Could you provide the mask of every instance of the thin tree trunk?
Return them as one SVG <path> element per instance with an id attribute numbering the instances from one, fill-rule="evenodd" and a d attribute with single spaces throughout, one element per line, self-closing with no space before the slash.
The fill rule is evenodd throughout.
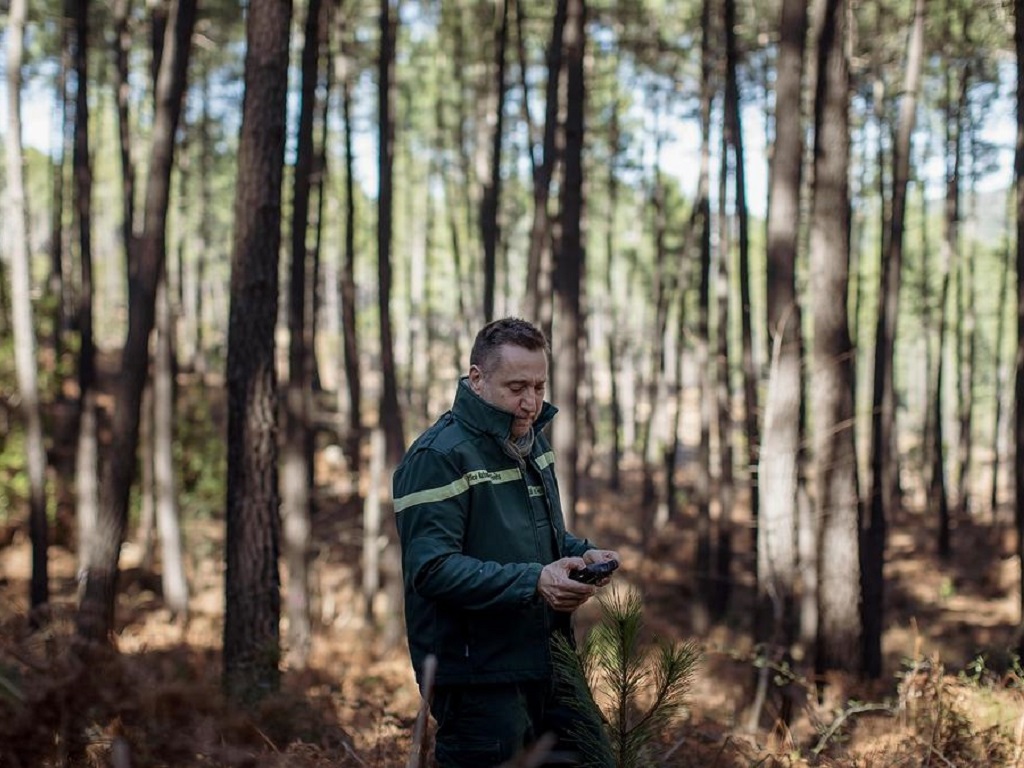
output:
<path id="1" fill-rule="evenodd" d="M 154 567 L 157 536 L 156 527 L 156 514 L 154 484 L 154 409 L 153 384 L 149 381 L 144 390 L 140 408 L 139 445 L 139 520 L 136 535 L 137 543 L 142 551 L 141 566 L 149 571 Z"/>
<path id="2" fill-rule="evenodd" d="M 717 494 L 719 505 L 716 529 L 713 571 L 709 585 L 711 592 L 709 602 L 712 617 L 717 620 L 723 617 L 727 608 L 730 589 L 730 571 L 732 555 L 732 535 L 734 507 L 733 438 L 733 421 L 731 411 L 730 367 L 728 338 L 730 329 L 729 285 L 730 281 L 731 237 L 727 200 L 730 171 L 729 154 L 729 137 L 723 131 L 719 183 L 718 238 L 715 268 L 715 299 L 717 314 L 715 363 L 713 367 L 715 378 L 715 406 L 717 421 L 719 468 Z M 730 0 L 726 0 L 727 12 Z"/>
<path id="3" fill-rule="evenodd" d="M 976 238 L 971 238 L 967 249 L 959 260 L 957 332 L 958 370 L 958 490 L 958 519 L 965 522 L 971 510 L 971 482 L 974 375 L 976 352 L 976 329 L 974 268 L 977 256 Z M 976 221 L 977 183 L 977 152 L 974 129 L 968 127 L 969 132 L 971 169 L 969 196 L 971 210 L 968 215 L 971 221 Z M 967 91 L 965 85 L 961 92 Z"/>
<path id="4" fill-rule="evenodd" d="M 113 0 L 111 10 L 114 33 L 114 86 L 117 108 L 122 196 L 121 238 L 128 264 L 132 263 L 134 220 L 135 170 L 132 156 L 130 106 L 131 87 L 129 81 L 129 62 L 132 40 L 128 24 L 131 12 L 131 0 Z M 87 5 L 88 0 L 80 5 Z"/>
<path id="5" fill-rule="evenodd" d="M 559 85 L 563 68 L 563 42 L 568 16 L 568 0 L 556 0 L 555 10 L 552 23 L 552 32 L 547 51 L 547 69 L 546 104 L 540 163 L 534 162 L 533 187 L 533 215 L 528 253 L 526 301 L 528 318 L 536 320 L 547 333 L 550 327 L 550 302 L 547 296 L 547 267 L 550 261 L 551 226 L 549 208 L 550 187 L 555 165 L 556 137 L 559 109 Z M 525 74 L 523 74 L 524 90 L 524 101 L 529 98 L 525 88 Z"/>
<path id="6" fill-rule="evenodd" d="M 344 363 L 348 400 L 349 421 L 347 431 L 346 452 L 355 487 L 359 487 L 358 480 L 361 462 L 361 448 L 363 440 L 362 413 L 362 386 L 360 374 L 360 352 L 356 321 L 356 298 L 355 275 L 356 250 L 355 245 L 356 212 L 355 157 L 353 145 L 353 130 L 351 110 L 353 79 L 353 66 L 346 48 L 348 17 L 343 8 L 338 10 L 336 35 L 339 45 L 339 53 L 335 61 L 337 76 L 341 89 L 344 148 L 345 187 L 344 194 L 344 241 L 340 282 Z"/>
<path id="7" fill-rule="evenodd" d="M 1000 450 L 1001 446 L 1000 436 L 1003 418 L 1003 403 L 1005 376 L 1002 354 L 1002 349 L 1004 345 L 1006 308 L 1009 288 L 1009 268 L 1011 259 L 1009 237 L 1007 237 L 1003 258 L 999 286 L 996 333 L 993 352 L 994 358 L 994 390 L 995 410 L 993 418 L 992 451 L 993 456 L 989 505 L 993 524 L 997 521 L 999 483 L 1001 460 Z"/>
<path id="8" fill-rule="evenodd" d="M 701 78 L 700 96 L 701 148 L 697 198 L 694 205 L 698 212 L 700 229 L 698 303 L 695 363 L 699 378 L 700 428 L 695 496 L 697 510 L 696 529 L 696 595 L 691 612 L 694 631 L 698 634 L 705 632 L 710 624 L 708 600 L 710 596 L 709 586 L 712 564 L 712 538 L 710 509 L 711 481 L 711 419 L 712 385 L 710 378 L 710 341 L 709 334 L 711 247 L 710 159 L 713 61 L 711 43 L 711 0 L 703 0 L 701 8 Z"/>
<path id="9" fill-rule="evenodd" d="M 91 239 L 92 194 L 92 174 L 90 160 L 88 91 L 88 1 L 74 3 L 75 43 L 73 62 L 76 75 L 76 89 L 73 158 L 74 206 L 79 246 L 80 283 L 76 313 L 79 338 L 78 368 L 79 414 L 75 467 L 76 505 L 79 542 L 79 575 L 84 574 L 94 565 L 97 554 L 96 532 L 99 515 L 98 448 L 96 391 L 95 348 L 93 334 L 93 272 Z"/>
<path id="10" fill-rule="evenodd" d="M 932 391 L 933 352 L 932 348 L 934 307 L 930 305 L 932 301 L 930 284 L 931 276 L 931 240 L 929 230 L 929 207 L 926 184 L 921 180 L 918 185 L 920 190 L 921 217 L 920 226 L 921 267 L 918 299 L 921 309 L 921 321 L 924 340 L 925 369 L 926 383 L 924 396 L 925 404 L 921 430 L 921 475 L 927 485 L 932 461 L 932 449 L 931 434 L 934 427 L 932 417 L 933 409 L 932 400 L 935 395 Z M 928 162 L 925 157 L 922 162 Z"/>
<path id="11" fill-rule="evenodd" d="M 70 20 L 67 15 L 67 0 L 65 0 L 60 17 L 61 47 L 54 108 L 59 121 L 61 140 L 55 148 L 51 164 L 52 190 L 50 228 L 50 250 L 51 264 L 47 290 L 53 301 L 52 336 L 55 359 L 60 360 L 64 353 L 64 334 L 69 328 L 68 286 L 65 280 L 66 260 L 64 216 L 66 209 L 65 168 L 67 137 L 69 132 L 68 107 L 68 72 L 71 68 L 71 55 L 69 27 Z M 59 489 L 58 494 L 59 504 L 63 499 L 63 480 L 58 476 Z"/>
<path id="12" fill-rule="evenodd" d="M 740 98 L 737 70 L 740 56 L 737 45 L 735 0 L 726 0 L 725 9 L 726 64 L 725 99 L 725 127 L 734 158 L 735 188 L 735 203 L 738 232 L 738 264 L 740 297 L 741 345 L 744 404 L 744 428 L 747 447 L 747 465 L 749 469 L 748 487 L 751 521 L 757 521 L 759 514 L 759 497 L 756 471 L 758 460 L 758 374 L 753 352 L 753 342 L 750 269 L 749 216 L 746 195 L 745 161 Z"/>
<path id="13" fill-rule="evenodd" d="M 173 319 L 166 269 L 157 290 L 156 324 L 156 343 L 154 351 L 153 398 L 153 469 L 155 509 L 161 548 L 161 579 L 164 602 L 174 619 L 187 623 L 189 593 L 184 560 L 184 551 L 177 494 L 173 449 L 175 410 Z"/>
<path id="14" fill-rule="evenodd" d="M 312 641 L 309 602 L 309 566 L 311 550 L 311 504 L 309 480 L 312 466 L 312 435 L 310 422 L 312 413 L 311 348 L 311 288 L 308 240 L 310 195 L 314 153 L 313 140 L 315 94 L 318 77 L 319 47 L 320 0 L 312 0 L 307 4 L 303 40 L 300 104 L 292 206 L 290 271 L 288 313 L 289 343 L 289 370 L 286 394 L 285 435 L 281 458 L 282 522 L 282 541 L 288 576 L 285 604 L 288 621 L 287 643 L 289 666 L 305 669 Z"/>
<path id="15" fill-rule="evenodd" d="M 582 370 L 579 340 L 585 332 L 580 299 L 582 280 L 585 270 L 585 249 L 582 230 L 584 213 L 582 156 L 584 140 L 584 65 L 586 25 L 586 0 L 569 0 L 565 26 L 564 53 L 567 77 L 564 135 L 564 175 L 560 198 L 560 217 L 561 245 L 556 259 L 553 279 L 555 302 L 553 355 L 558 362 L 557 369 L 551 372 L 552 390 L 564 416 L 553 424 L 553 447 L 558 458 L 559 489 L 566 526 L 572 527 L 578 493 L 578 428 L 579 382 Z"/>
<path id="16" fill-rule="evenodd" d="M 212 172 L 200 173 L 199 188 L 200 211 L 199 216 L 197 251 L 195 258 L 194 309 L 194 324 L 195 334 L 192 367 L 202 382 L 208 369 L 205 346 L 204 299 L 208 250 L 213 250 L 212 226 Z M 214 162 L 211 131 L 212 121 L 210 111 L 210 75 L 207 57 L 203 56 L 201 60 L 203 64 L 201 78 L 201 114 L 199 122 L 200 162 L 203 169 L 212 169 Z"/>
<path id="17" fill-rule="evenodd" d="M 37 347 L 31 302 L 31 275 L 28 233 L 28 208 L 24 176 L 24 157 L 21 136 L 21 88 L 27 0 L 12 0 L 5 34 L 7 53 L 7 130 L 5 140 L 5 152 L 9 206 L 6 220 L 11 249 L 10 267 L 12 326 L 15 348 L 16 375 L 25 431 L 25 461 L 29 482 L 29 520 L 32 560 L 29 594 L 34 624 L 41 618 L 38 613 L 49 601 L 48 564 L 48 528 L 45 480 L 46 459 L 42 428 L 37 371 Z"/>
<path id="18" fill-rule="evenodd" d="M 485 322 L 494 319 L 495 299 L 496 258 L 498 245 L 501 239 L 500 222 L 498 213 L 501 196 L 501 166 L 506 87 L 505 79 L 510 0 L 497 0 L 498 21 L 495 32 L 494 87 L 495 91 L 494 124 L 491 138 L 490 175 L 484 186 L 481 204 L 481 229 L 484 257 L 483 271 L 484 281 L 484 310 Z"/>
<path id="19" fill-rule="evenodd" d="M 650 330 L 649 375 L 645 386 L 647 405 L 641 429 L 642 439 L 643 476 L 641 505 L 643 510 L 643 540 L 645 549 L 655 526 L 663 516 L 654 511 L 661 504 L 657 497 L 655 476 L 662 463 L 662 442 L 658 427 L 664 418 L 665 389 L 664 385 L 665 337 L 670 296 L 670 279 L 665 241 L 666 231 L 665 194 L 660 168 L 661 158 L 661 145 L 660 130 L 656 127 L 656 144 L 653 161 L 653 178 L 650 208 L 653 214 L 654 255 L 651 291 L 654 296 L 654 325 Z M 656 124 L 661 113 L 659 107 L 654 107 L 657 111 L 654 117 Z"/>
<path id="20" fill-rule="evenodd" d="M 109 461 L 106 465 L 97 525 L 95 557 L 85 574 L 82 597 L 77 615 L 77 632 L 82 638 L 103 642 L 114 627 L 114 610 L 119 553 L 127 522 L 129 494 L 134 476 L 139 436 L 139 420 L 142 392 L 147 378 L 149 337 L 154 325 L 156 289 L 159 274 L 166 262 L 166 230 L 171 169 L 173 164 L 174 139 L 186 84 L 186 73 L 196 9 L 195 0 L 179 0 L 172 7 L 155 94 L 156 102 L 149 174 L 146 193 L 144 230 L 138 253 L 138 263 L 129 280 L 128 334 L 121 353 L 121 375 L 117 384 Z"/>
<path id="21" fill-rule="evenodd" d="M 939 327 L 945 332 L 949 285 L 947 281 L 958 280 L 954 302 L 957 313 L 953 332 L 954 360 L 960 364 L 960 350 L 962 307 L 960 299 L 961 288 L 960 217 L 960 183 L 962 156 L 963 109 L 966 99 L 966 72 L 962 73 L 959 99 L 952 99 L 952 85 L 953 73 L 948 69 L 945 76 L 947 97 L 946 132 L 946 193 L 943 217 L 943 260 L 944 288 L 940 310 L 944 317 Z M 952 554 L 952 512 L 947 499 L 938 506 L 938 555 L 947 560 Z M 935 417 L 941 420 L 941 406 L 943 391 L 937 388 L 935 394 L 938 403 Z M 956 383 L 959 396 L 962 389 L 962 379 L 957 375 Z M 945 360 L 941 354 L 936 363 L 941 366 Z M 940 342 L 940 352 L 945 343 L 943 338 Z M 958 397 L 958 410 L 963 398 Z"/>
<path id="22" fill-rule="evenodd" d="M 395 128 L 393 116 L 394 82 L 397 30 L 399 15 L 398 9 L 391 6 L 392 0 L 380 0 L 380 46 L 378 62 L 378 107 L 379 125 L 378 146 L 379 188 L 377 234 L 378 260 L 378 307 L 380 320 L 381 370 L 383 383 L 380 404 L 380 422 L 385 432 L 387 461 L 392 467 L 400 461 L 405 449 L 405 441 L 402 414 L 397 391 L 397 376 L 391 320 L 393 171 Z"/>
<path id="23" fill-rule="evenodd" d="M 911 146 L 923 54 L 925 0 L 917 0 L 906 60 L 906 75 L 893 150 L 892 202 L 879 291 L 873 376 L 869 511 L 862 525 L 861 569 L 864 619 L 863 656 L 864 671 L 871 679 L 880 676 L 882 669 L 881 642 L 884 606 L 884 581 L 883 572 L 887 526 L 899 503 L 898 456 L 894 455 L 896 416 L 895 388 L 893 367 L 903 254 L 905 206 L 910 164 Z"/>
<path id="24" fill-rule="evenodd" d="M 849 197 L 849 73 L 846 52 L 846 0 L 827 0 L 818 45 L 818 74 L 815 103 L 815 142 L 810 244 L 811 278 L 810 292 L 814 324 L 812 397 L 817 488 L 815 517 L 818 523 L 818 563 L 816 669 L 819 673 L 834 669 L 855 672 L 859 669 L 861 642 L 859 540 L 859 513 L 853 394 L 853 348 L 848 331 Z"/>
<path id="25" fill-rule="evenodd" d="M 613 98 L 609 129 L 609 141 L 613 154 L 608 167 L 608 215 L 606 220 L 605 239 L 606 261 L 605 283 L 607 306 L 606 319 L 612 332 L 606 333 L 610 392 L 609 408 L 611 419 L 611 449 L 609 457 L 609 489 L 616 492 L 621 488 L 622 438 L 622 407 L 619 386 L 622 350 L 618 334 L 613 331 L 618 327 L 618 319 L 623 308 L 620 304 L 616 276 L 615 222 L 618 214 L 619 188 L 617 165 L 617 157 L 620 138 L 618 100 Z"/>
<path id="26" fill-rule="evenodd" d="M 800 196 L 803 158 L 802 89 L 807 18 L 807 0 L 783 0 L 780 24 L 781 37 L 776 92 L 776 134 L 770 174 L 767 242 L 768 258 L 767 316 L 771 358 L 758 469 L 760 502 L 756 533 L 758 612 L 755 626 L 758 639 L 771 643 L 774 654 L 788 647 L 796 628 L 797 570 L 797 460 L 800 447 L 802 380 L 801 369 L 802 349 L 801 312 L 796 293 L 795 274 L 800 215 Z"/>

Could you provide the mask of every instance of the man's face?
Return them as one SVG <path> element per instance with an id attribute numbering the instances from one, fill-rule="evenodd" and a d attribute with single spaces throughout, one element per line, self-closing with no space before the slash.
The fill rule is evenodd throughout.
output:
<path id="1" fill-rule="evenodd" d="M 543 403 L 547 378 L 547 357 L 544 349 L 530 350 L 514 345 L 503 345 L 497 358 L 486 372 L 474 365 L 469 370 L 469 382 L 474 392 L 487 402 L 515 416 L 512 427 L 512 436 L 517 438 L 526 434 L 539 414 Z"/>

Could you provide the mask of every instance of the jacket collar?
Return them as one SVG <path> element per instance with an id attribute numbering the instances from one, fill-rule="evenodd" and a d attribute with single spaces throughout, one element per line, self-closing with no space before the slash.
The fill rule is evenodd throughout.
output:
<path id="1" fill-rule="evenodd" d="M 505 440 L 510 436 L 514 415 L 487 402 L 474 392 L 468 382 L 468 377 L 464 376 L 460 379 L 452 409 L 454 416 L 460 421 L 481 432 L 492 435 L 501 440 Z M 533 425 L 534 431 L 539 432 L 550 423 L 558 410 L 554 405 L 545 401 L 539 414 Z"/>

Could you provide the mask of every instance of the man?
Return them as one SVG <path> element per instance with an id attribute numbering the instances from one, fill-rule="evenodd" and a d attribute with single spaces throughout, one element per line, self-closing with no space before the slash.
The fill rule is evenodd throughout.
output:
<path id="1" fill-rule="evenodd" d="M 431 710 L 438 724 L 435 757 L 443 768 L 489 768 L 507 760 L 547 732 L 558 736 L 557 752 L 592 753 L 595 740 L 607 745 L 597 717 L 583 715 L 568 703 L 569 688 L 589 697 L 585 686 L 571 685 L 552 673 L 551 640 L 558 633 L 572 640 L 571 613 L 595 594 L 596 587 L 573 581 L 568 574 L 591 563 L 620 559 L 616 552 L 599 549 L 565 531 L 550 444 L 541 432 L 558 410 L 544 399 L 548 365 L 548 344 L 542 332 L 524 320 L 508 318 L 491 322 L 478 333 L 472 350 L 468 375 L 460 380 L 453 407 L 413 443 L 394 475 L 394 501 L 402 550 L 407 630 L 412 661 L 419 679 L 425 658 L 432 653 L 439 660 Z"/>

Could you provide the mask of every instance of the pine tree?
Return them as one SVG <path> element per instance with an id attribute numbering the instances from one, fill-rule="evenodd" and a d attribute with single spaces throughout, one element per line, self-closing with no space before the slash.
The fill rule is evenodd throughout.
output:
<path id="1" fill-rule="evenodd" d="M 603 619 L 587 635 L 578 648 L 561 636 L 554 636 L 553 651 L 556 678 L 573 688 L 572 706 L 585 716 L 580 721 L 592 721 L 595 714 L 604 722 L 612 755 L 607 755 L 609 745 L 585 730 L 573 734 L 584 749 L 580 765 L 601 766 L 613 764 L 619 768 L 642 768 L 658 763 L 653 753 L 659 736 L 665 728 L 684 708 L 701 655 L 697 644 L 692 641 L 674 644 L 656 639 L 651 643 L 645 643 L 642 597 L 636 589 L 614 589 L 609 596 L 600 598 Z M 652 702 L 648 707 L 640 706 L 645 701 Z"/>

